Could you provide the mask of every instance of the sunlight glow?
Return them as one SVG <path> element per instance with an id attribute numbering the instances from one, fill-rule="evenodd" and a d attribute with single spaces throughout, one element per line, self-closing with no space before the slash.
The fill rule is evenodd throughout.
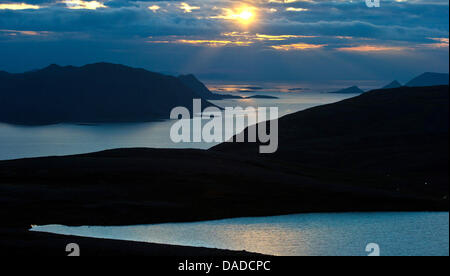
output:
<path id="1" fill-rule="evenodd" d="M 237 17 L 241 20 L 245 21 L 249 21 L 254 16 L 252 12 L 249 10 L 243 10 L 242 12 L 237 15 Z"/>
<path id="2" fill-rule="evenodd" d="M 161 9 L 160 6 L 156 5 L 151 5 L 153 6 L 149 6 L 148 9 L 154 12 L 156 12 Z"/>
<path id="3" fill-rule="evenodd" d="M 247 6 L 242 6 L 242 7 L 234 9 L 224 8 L 224 14 L 216 16 L 210 17 L 213 18 L 220 19 L 233 20 L 239 22 L 240 24 L 247 25 L 251 23 L 255 20 L 256 14 L 255 9 L 256 11 L 256 8 Z"/>
<path id="4" fill-rule="evenodd" d="M 384 52 L 403 51 L 408 49 L 405 47 L 386 46 L 372 45 L 359 45 L 361 46 L 347 47 L 340 48 L 336 49 L 339 51 L 350 52 Z"/>
<path id="5" fill-rule="evenodd" d="M 39 31 L 21 30 L 10 30 L 0 29 L 0 34 L 2 33 L 7 35 L 14 36 L 20 35 L 29 36 L 43 36 L 48 35 L 51 33 L 47 31 Z"/>
<path id="6" fill-rule="evenodd" d="M 320 45 L 303 43 L 298 43 L 296 44 L 280 45 L 272 46 L 270 47 L 276 50 L 283 51 L 302 50 L 310 50 L 324 48 L 322 47 L 329 46 L 324 44 Z"/>
<path id="7" fill-rule="evenodd" d="M 201 8 L 197 6 L 191 6 L 187 3 L 184 2 L 178 7 L 184 11 L 184 13 L 192 13 L 193 10 L 198 10 Z"/>
<path id="8" fill-rule="evenodd" d="M 429 38 L 429 39 L 437 42 L 438 43 L 427 44 L 422 45 L 425 47 L 437 49 L 442 48 L 448 48 L 449 46 L 449 38 Z"/>
<path id="9" fill-rule="evenodd" d="M 67 0 L 63 1 L 67 6 L 68 9 L 81 10 L 95 10 L 99 8 L 106 8 L 106 7 L 102 2 L 94 1 L 71 0 L 70 0 Z"/>
<path id="10" fill-rule="evenodd" d="M 32 5 L 24 3 L 0 3 L 0 10 L 23 10 L 32 9 L 36 10 L 41 8 L 40 6 L 36 5 Z"/>
<path id="11" fill-rule="evenodd" d="M 236 46 L 248 46 L 253 43 L 251 42 L 243 41 L 239 41 L 219 40 L 192 40 L 180 39 L 182 40 L 177 40 L 176 43 L 181 44 L 199 45 L 203 45 L 211 47 L 220 47 L 229 45 Z"/>

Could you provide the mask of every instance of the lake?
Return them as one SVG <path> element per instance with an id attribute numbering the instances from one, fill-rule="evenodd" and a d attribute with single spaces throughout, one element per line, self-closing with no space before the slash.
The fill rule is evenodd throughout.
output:
<path id="1" fill-rule="evenodd" d="M 208 149 L 218 143 L 173 143 L 170 138 L 170 129 L 175 121 L 166 120 L 157 122 L 141 123 L 84 125 L 68 124 L 62 124 L 43 126 L 19 126 L 0 123 L 0 160 L 47 156 L 56 156 L 94 152 L 108 149 L 138 147 L 161 148 L 185 148 Z M 257 92 L 261 94 L 279 97 L 279 99 L 252 99 L 211 101 L 219 106 L 226 107 L 242 106 L 244 108 L 249 106 L 258 107 L 268 107 L 275 106 L 279 107 L 279 116 L 282 116 L 316 106 L 336 102 L 356 95 L 335 94 L 307 92 L 297 93 Z M 243 129 L 239 129 L 232 132 L 225 130 L 228 138 Z M 250 96 L 256 93 L 243 93 L 242 96 Z"/>
<path id="2" fill-rule="evenodd" d="M 33 227 L 32 231 L 37 231 L 89 237 L 115 239 L 188 246 L 238 250 L 244 250 L 272 255 L 285 256 L 367 256 L 366 248 L 368 244 L 374 243 L 378 245 L 382 256 L 449 256 L 449 214 L 442 212 L 417 212 L 415 213 L 339 213 L 305 214 L 270 217 L 250 218 L 241 218 L 191 223 L 174 223 L 151 225 L 101 227 L 84 226 L 80 227 L 70 227 L 58 225 L 38 226 Z"/>

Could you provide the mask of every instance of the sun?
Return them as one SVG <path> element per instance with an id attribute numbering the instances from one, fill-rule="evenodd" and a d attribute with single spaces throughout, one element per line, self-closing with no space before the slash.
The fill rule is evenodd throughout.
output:
<path id="1" fill-rule="evenodd" d="M 223 12 L 222 14 L 209 17 L 209 18 L 216 19 L 221 19 L 233 21 L 242 25 L 247 26 L 254 22 L 256 20 L 257 14 L 257 8 L 249 6 L 240 6 L 242 7 L 228 8 L 222 8 Z"/>
<path id="2" fill-rule="evenodd" d="M 238 19 L 244 22 L 249 22 L 253 19 L 254 15 L 254 13 L 249 9 L 244 9 L 238 14 L 237 15 Z"/>
<path id="3" fill-rule="evenodd" d="M 237 8 L 232 10 L 228 10 L 228 18 L 236 21 L 244 25 L 248 25 L 254 21 L 256 16 L 255 13 L 255 8 L 251 7 L 244 6 L 244 7 Z"/>

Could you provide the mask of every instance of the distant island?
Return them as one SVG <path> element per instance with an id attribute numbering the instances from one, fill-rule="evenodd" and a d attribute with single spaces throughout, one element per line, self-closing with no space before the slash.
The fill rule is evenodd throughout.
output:
<path id="1" fill-rule="evenodd" d="M 247 99 L 279 99 L 278 97 L 266 95 L 253 95 L 255 96 L 251 96 L 244 98 Z"/>
<path id="2" fill-rule="evenodd" d="M 350 87 L 336 91 L 332 92 L 329 93 L 342 94 L 360 94 L 364 93 L 364 91 L 360 89 L 360 88 L 356 86 L 351 86 L 353 87 Z"/>
<path id="3" fill-rule="evenodd" d="M 292 92 L 298 91 L 302 91 L 311 90 L 308 88 L 289 88 L 291 89 L 287 89 Z"/>
<path id="4" fill-rule="evenodd" d="M 223 99 L 227 96 L 217 96 L 209 91 L 206 87 L 193 76 L 182 76 L 178 78 L 120 65 L 107 63 L 97 63 L 80 67 L 51 65 L 43 69 L 19 74 L 0 72 L 0 122 L 28 125 L 39 125 L 61 123 L 143 122 L 169 118 L 170 112 L 175 106 L 184 106 L 192 110 L 192 99 L 201 98 L 203 107 L 213 106 L 208 99 Z"/>
<path id="5" fill-rule="evenodd" d="M 396 80 L 393 81 L 382 88 L 385 89 L 389 89 L 402 87 L 402 84 L 400 83 Z"/>
<path id="6" fill-rule="evenodd" d="M 440 73 L 426 72 L 414 78 L 405 84 L 406 87 L 427 87 L 434 86 L 449 85 L 449 74 L 444 73 Z M 340 90 L 328 93 L 345 94 L 361 94 L 365 92 L 357 86 L 353 86 L 346 88 Z M 381 88 L 383 89 L 388 89 L 399 88 L 403 86 L 401 83 L 395 80 Z"/>
<path id="7" fill-rule="evenodd" d="M 442 73 L 438 73 L 426 72 L 416 77 L 407 83 L 406 82 L 405 86 L 410 87 L 423 87 L 430 86 L 445 85 L 449 85 L 449 74 Z"/>

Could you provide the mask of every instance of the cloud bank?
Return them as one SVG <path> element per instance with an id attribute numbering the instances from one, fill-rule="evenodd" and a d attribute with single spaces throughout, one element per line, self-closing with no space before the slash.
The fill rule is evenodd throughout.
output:
<path id="1" fill-rule="evenodd" d="M 186 1 L 76 0 L 40 0 L 0 1 L 0 70 L 23 71 L 53 63 L 81 65 L 88 62 L 108 61 L 143 67 L 151 70 L 178 73 L 195 73 L 211 79 L 236 80 L 254 79 L 268 81 L 291 81 L 309 79 L 388 79 L 393 70 L 402 78 L 424 71 L 448 71 L 449 1 L 431 0 L 381 0 L 381 8 L 367 8 L 365 1 L 291 0 L 256 0 L 238 1 L 234 0 Z"/>

